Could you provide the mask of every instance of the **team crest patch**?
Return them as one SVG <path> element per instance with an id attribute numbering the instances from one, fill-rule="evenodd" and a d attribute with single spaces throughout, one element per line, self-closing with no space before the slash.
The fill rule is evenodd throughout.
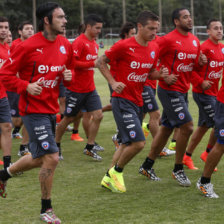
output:
<path id="1" fill-rule="evenodd" d="M 221 129 L 219 132 L 220 136 L 223 137 L 224 137 L 224 129 Z"/>
<path id="2" fill-rule="evenodd" d="M 224 55 L 224 48 L 221 49 L 221 50 Z"/>
<path id="3" fill-rule="evenodd" d="M 153 105 L 152 104 L 148 104 L 148 109 L 152 110 L 151 109 L 153 108 Z"/>
<path id="4" fill-rule="evenodd" d="M 178 116 L 180 120 L 183 120 L 185 118 L 185 114 L 183 113 L 179 113 Z"/>
<path id="5" fill-rule="evenodd" d="M 66 54 L 66 51 L 64 46 L 60 46 L 60 51 L 62 54 Z"/>
<path id="6" fill-rule="evenodd" d="M 154 60 L 155 56 L 155 51 L 152 51 L 151 54 L 151 56 Z"/>
<path id="7" fill-rule="evenodd" d="M 71 113 L 72 109 L 69 107 L 68 106 L 66 110 L 68 114 Z"/>
<path id="8" fill-rule="evenodd" d="M 134 131 L 130 131 L 129 134 L 131 138 L 135 138 L 136 136 L 136 132 Z"/>
<path id="9" fill-rule="evenodd" d="M 195 40 L 193 40 L 193 44 L 196 48 L 197 46 L 197 41 Z"/>
<path id="10" fill-rule="evenodd" d="M 50 145 L 49 142 L 45 141 L 41 143 L 41 145 L 44 150 L 48 150 Z"/>
<path id="11" fill-rule="evenodd" d="M 16 114 L 16 110 L 12 109 L 11 111 L 11 115 L 15 115 Z"/>

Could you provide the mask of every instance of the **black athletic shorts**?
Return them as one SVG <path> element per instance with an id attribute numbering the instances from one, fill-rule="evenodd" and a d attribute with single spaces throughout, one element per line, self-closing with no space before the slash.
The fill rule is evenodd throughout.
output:
<path id="1" fill-rule="evenodd" d="M 146 113 L 156 111 L 159 109 L 155 96 L 156 92 L 156 90 L 149 86 L 144 86 L 143 92 L 142 95 L 144 105 L 143 106 L 143 112 Z"/>

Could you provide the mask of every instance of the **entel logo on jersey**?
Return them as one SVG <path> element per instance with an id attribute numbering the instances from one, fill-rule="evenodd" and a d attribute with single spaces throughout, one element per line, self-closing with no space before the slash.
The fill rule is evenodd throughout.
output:
<path id="1" fill-rule="evenodd" d="M 60 46 L 60 51 L 62 54 L 66 54 L 66 51 L 64 46 Z"/>
<path id="2" fill-rule="evenodd" d="M 181 52 L 179 53 L 178 54 L 178 59 L 182 60 L 187 59 L 195 59 L 197 56 L 197 54 L 188 54 Z"/>
<path id="3" fill-rule="evenodd" d="M 221 62 L 215 61 L 211 61 L 210 63 L 210 67 L 222 67 L 224 64 L 224 63 L 222 60 Z"/>
<path id="4" fill-rule="evenodd" d="M 220 136 L 223 137 L 224 137 L 224 129 L 221 129 L 219 132 Z"/>
<path id="5" fill-rule="evenodd" d="M 53 72 L 59 72 L 63 71 L 64 67 L 64 66 L 59 65 L 61 66 L 50 66 L 50 67 L 47 65 L 39 65 L 38 68 L 38 72 L 42 74 L 47 73 L 50 71 Z"/>
<path id="6" fill-rule="evenodd" d="M 153 65 L 154 64 L 146 63 L 142 63 L 134 61 L 132 61 L 130 65 L 131 68 L 134 69 L 145 68 L 149 68 L 150 69 Z"/>
<path id="7" fill-rule="evenodd" d="M 195 40 L 193 40 L 193 44 L 196 48 L 197 46 L 197 41 Z"/>
<path id="8" fill-rule="evenodd" d="M 45 141 L 41 143 L 41 145 L 44 150 L 48 150 L 50 146 L 49 142 Z"/>

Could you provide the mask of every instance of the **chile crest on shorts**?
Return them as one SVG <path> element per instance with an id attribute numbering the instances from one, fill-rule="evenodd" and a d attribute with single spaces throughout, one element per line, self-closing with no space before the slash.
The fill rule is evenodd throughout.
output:
<path id="1" fill-rule="evenodd" d="M 179 113 L 178 116 L 180 120 L 183 120 L 185 118 L 185 114 L 183 113 Z"/>
<path id="2" fill-rule="evenodd" d="M 224 137 L 224 129 L 221 129 L 219 132 L 220 136 L 223 137 Z"/>
<path id="3" fill-rule="evenodd" d="M 45 141 L 41 143 L 41 145 L 44 150 L 48 150 L 50 145 L 49 142 Z"/>
<path id="4" fill-rule="evenodd" d="M 132 130 L 132 131 L 129 132 L 129 134 L 131 138 L 135 138 L 136 136 L 136 132 Z"/>

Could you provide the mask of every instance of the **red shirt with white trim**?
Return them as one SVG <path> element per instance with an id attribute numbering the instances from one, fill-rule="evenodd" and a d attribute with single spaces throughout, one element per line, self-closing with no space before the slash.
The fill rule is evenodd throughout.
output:
<path id="1" fill-rule="evenodd" d="M 59 84 L 64 75 L 62 73 L 66 66 L 68 70 L 73 68 L 72 60 L 73 58 L 72 47 L 68 40 L 60 35 L 53 41 L 50 41 L 45 38 L 41 32 L 39 32 L 17 46 L 10 57 L 3 66 L 0 71 L 0 78 L 8 91 L 13 91 L 20 94 L 19 109 L 21 115 L 36 113 L 53 114 L 57 113 L 59 109 L 58 103 L 59 89 Z M 31 95 L 26 91 L 28 84 L 38 81 L 42 82 L 42 87 L 43 89 L 40 95 L 36 96 Z M 19 72 L 20 79 L 15 75 Z M 69 85 L 69 82 L 64 82 L 65 85 Z"/>
<path id="2" fill-rule="evenodd" d="M 74 92 L 83 93 L 91 92 L 96 89 L 95 88 L 94 77 L 94 61 L 97 59 L 98 55 L 98 51 L 99 47 L 95 40 L 89 40 L 86 36 L 85 34 L 81 34 L 80 36 L 76 38 L 72 44 L 74 59 L 74 63 L 75 77 L 74 75 L 71 85 L 67 88 L 70 90 Z"/>
<path id="3" fill-rule="evenodd" d="M 189 90 L 191 81 L 194 80 L 194 83 L 198 84 L 202 83 L 203 79 L 199 79 L 201 78 L 196 73 L 192 73 L 194 66 L 198 64 L 198 60 L 200 52 L 200 43 L 197 37 L 190 33 L 189 32 L 187 36 L 183 35 L 176 29 L 164 36 L 158 39 L 157 44 L 158 42 L 160 53 L 159 57 L 160 59 L 160 65 L 163 65 L 168 68 L 170 73 L 179 75 L 178 80 L 172 85 L 167 85 L 164 80 L 159 80 L 159 86 L 166 90 L 177 91 L 182 93 L 186 93 Z"/>
<path id="4" fill-rule="evenodd" d="M 10 54 L 9 45 L 6 43 L 2 44 L 0 44 L 0 68 L 4 62 L 8 59 Z M 0 99 L 6 97 L 7 97 L 7 95 L 4 87 L 0 81 Z"/>
<path id="5" fill-rule="evenodd" d="M 143 87 L 148 77 L 151 70 L 156 67 L 158 56 L 158 45 L 154 42 L 149 42 L 147 46 L 142 46 L 136 42 L 135 36 L 131 38 L 119 41 L 113 45 L 110 49 L 105 52 L 105 55 L 112 61 L 116 61 L 117 65 L 117 70 L 115 78 L 116 81 L 124 83 L 126 86 L 120 94 L 119 94 L 114 91 L 112 95 L 114 97 L 119 97 L 124 98 L 133 102 L 138 106 L 143 106 L 143 102 L 142 97 Z"/>
<path id="6" fill-rule="evenodd" d="M 213 82 L 213 84 L 210 89 L 203 91 L 201 87 L 199 86 L 193 86 L 193 92 L 199 93 L 203 93 L 209 95 L 216 96 L 218 92 L 219 85 L 219 81 L 223 73 L 224 57 L 224 45 L 221 43 L 217 44 L 213 43 L 210 39 L 207 39 L 201 46 L 202 53 L 206 55 L 208 62 L 207 64 L 200 68 L 199 72 L 196 72 L 205 80 L 209 80 Z"/>

